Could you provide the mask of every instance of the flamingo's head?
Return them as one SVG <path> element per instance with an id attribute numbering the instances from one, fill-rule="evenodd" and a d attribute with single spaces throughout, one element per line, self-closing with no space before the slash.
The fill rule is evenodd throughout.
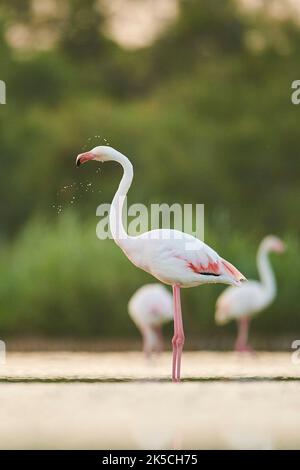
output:
<path id="1" fill-rule="evenodd" d="M 76 166 L 80 166 L 80 165 L 89 161 L 94 160 L 103 162 L 108 161 L 114 159 L 115 154 L 117 151 L 111 147 L 107 146 L 98 146 L 89 151 L 79 154 L 76 159 Z"/>
<path id="2" fill-rule="evenodd" d="M 266 251 L 270 251 L 278 253 L 282 253 L 285 251 L 286 247 L 285 243 L 279 238 L 278 237 L 273 235 L 268 235 L 270 236 L 265 237 L 262 243 L 263 246 Z"/>

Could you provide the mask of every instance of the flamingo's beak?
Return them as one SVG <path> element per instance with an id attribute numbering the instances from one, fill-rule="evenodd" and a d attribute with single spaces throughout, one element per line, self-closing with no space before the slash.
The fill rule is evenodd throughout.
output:
<path id="1" fill-rule="evenodd" d="M 88 161 L 92 160 L 96 157 L 95 156 L 92 152 L 84 152 L 86 153 L 79 154 L 76 159 L 76 166 L 78 167 L 82 164 L 87 162 Z"/>

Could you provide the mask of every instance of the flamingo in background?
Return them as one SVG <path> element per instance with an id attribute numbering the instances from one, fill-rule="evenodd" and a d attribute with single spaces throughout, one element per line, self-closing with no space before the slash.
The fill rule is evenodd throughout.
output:
<path id="1" fill-rule="evenodd" d="M 285 249 L 284 243 L 277 237 L 271 235 L 264 238 L 260 244 L 257 255 L 257 264 L 260 277 L 260 281 L 251 280 L 246 283 L 239 289 L 227 288 L 220 296 L 217 301 L 215 317 L 217 324 L 223 324 L 232 319 L 238 320 L 238 334 L 234 349 L 241 352 L 246 351 L 251 352 L 252 350 L 248 344 L 248 335 L 250 318 L 255 314 L 266 308 L 274 299 L 276 294 L 276 281 L 270 263 L 268 256 L 270 252 L 282 253 Z"/>
<path id="2" fill-rule="evenodd" d="M 123 167 L 123 176 L 113 199 L 111 206 L 109 218 L 111 234 L 117 244 L 133 264 L 156 277 L 160 281 L 173 287 L 174 316 L 174 335 L 172 341 L 173 348 L 172 377 L 174 382 L 180 381 L 181 357 L 185 338 L 184 334 L 181 307 L 180 292 L 182 287 L 192 287 L 208 283 L 222 283 L 239 286 L 245 278 L 232 264 L 222 258 L 211 248 L 195 237 L 177 230 L 169 229 L 158 229 L 146 232 L 138 236 L 129 236 L 124 228 L 122 218 L 122 212 L 126 196 L 133 179 L 133 166 L 126 156 L 109 146 L 97 146 L 90 151 L 78 155 L 76 161 L 77 166 L 92 160 L 103 162 L 112 161 L 118 162 Z"/>
<path id="3" fill-rule="evenodd" d="M 132 319 L 141 332 L 143 339 L 143 347 L 146 357 L 150 356 L 152 352 L 160 352 L 163 350 L 162 325 L 163 324 L 173 319 L 173 313 L 172 296 L 167 288 L 160 284 L 147 284 L 138 289 L 131 298 L 128 305 L 129 314 Z"/>

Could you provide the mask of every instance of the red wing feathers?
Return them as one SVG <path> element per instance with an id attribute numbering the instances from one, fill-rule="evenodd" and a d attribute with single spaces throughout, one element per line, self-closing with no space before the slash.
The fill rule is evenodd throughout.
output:
<path id="1" fill-rule="evenodd" d="M 194 273 L 199 274 L 206 275 L 219 276 L 221 273 L 220 267 L 221 269 L 220 263 L 218 260 L 214 261 L 210 259 L 209 263 L 205 266 L 205 265 L 199 262 L 194 262 L 190 261 L 183 257 L 179 255 L 175 255 L 176 258 L 185 261 L 188 268 L 192 270 Z"/>
<path id="2" fill-rule="evenodd" d="M 216 261 L 215 262 L 211 261 L 207 266 L 203 266 L 202 264 L 196 264 L 191 262 L 187 262 L 187 266 L 195 273 L 200 274 L 217 276 L 220 275 L 220 268 L 219 263 L 220 262 Z"/>

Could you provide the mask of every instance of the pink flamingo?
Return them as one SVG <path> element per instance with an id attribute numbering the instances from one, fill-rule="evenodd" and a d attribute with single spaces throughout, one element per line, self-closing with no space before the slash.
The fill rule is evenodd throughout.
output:
<path id="1" fill-rule="evenodd" d="M 167 288 L 160 284 L 147 284 L 138 289 L 131 298 L 128 305 L 129 314 L 132 319 L 141 332 L 143 339 L 143 347 L 146 357 L 150 357 L 152 352 L 161 352 L 163 348 L 162 325 L 167 322 L 173 319 L 173 313 L 172 296 Z"/>
<path id="2" fill-rule="evenodd" d="M 172 379 L 176 382 L 180 381 L 181 357 L 185 338 L 184 334 L 181 307 L 180 288 L 192 287 L 208 283 L 223 283 L 238 286 L 246 278 L 231 264 L 222 258 L 211 248 L 195 237 L 177 230 L 167 229 L 159 229 L 150 231 L 134 237 L 128 235 L 123 225 L 122 216 L 122 211 L 125 199 L 133 178 L 133 167 L 128 158 L 118 151 L 108 146 L 98 146 L 90 151 L 78 155 L 76 161 L 77 166 L 92 160 L 103 162 L 110 161 L 118 162 L 123 167 L 123 176 L 112 202 L 109 219 L 111 233 L 116 243 L 133 264 L 156 277 L 160 281 L 173 287 L 174 314 L 174 336 L 172 342 L 173 348 Z"/>
<path id="3" fill-rule="evenodd" d="M 238 334 L 235 346 L 235 351 L 246 352 L 251 352 L 252 350 L 248 343 L 249 322 L 251 317 L 255 314 L 266 308 L 273 300 L 276 294 L 276 282 L 268 257 L 270 251 L 281 253 L 286 249 L 284 243 L 278 238 L 274 236 L 267 236 L 262 241 L 259 247 L 257 255 L 257 263 L 261 281 L 250 280 L 239 289 L 227 288 L 220 296 L 217 301 L 215 317 L 218 324 L 223 324 L 234 318 L 238 323 Z"/>

